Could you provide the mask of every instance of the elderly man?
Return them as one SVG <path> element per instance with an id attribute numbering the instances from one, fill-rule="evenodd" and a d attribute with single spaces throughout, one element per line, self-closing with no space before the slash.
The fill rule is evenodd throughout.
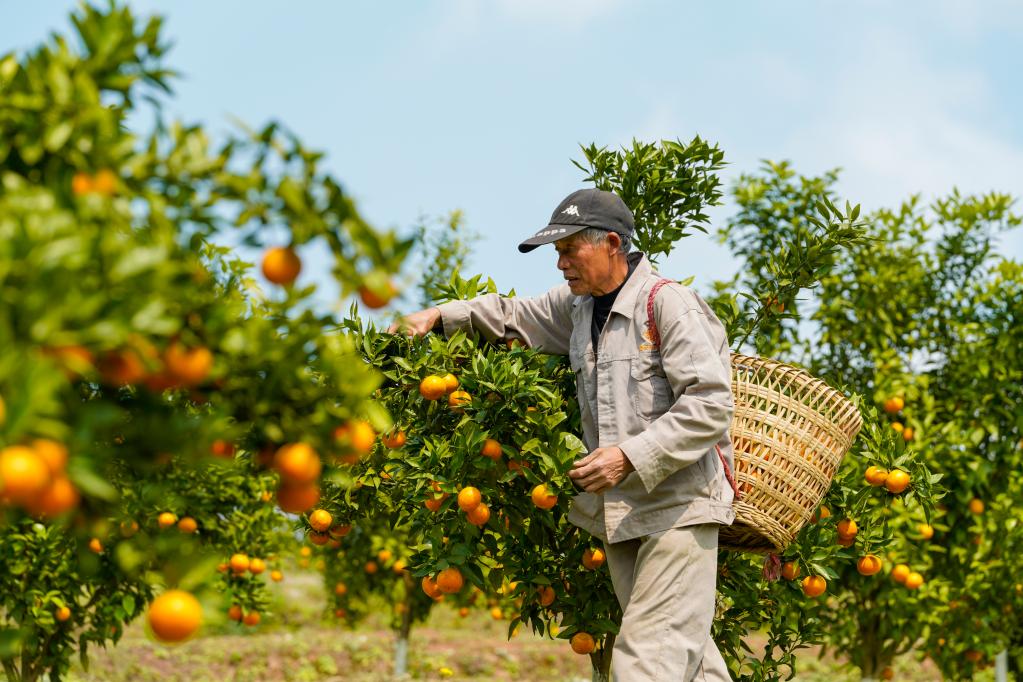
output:
<path id="1" fill-rule="evenodd" d="M 611 657 L 615 679 L 629 682 L 679 680 L 730 680 L 727 668 L 710 635 L 715 603 L 718 527 L 733 522 L 730 471 L 732 452 L 728 431 L 733 412 L 728 342 L 722 325 L 704 301 L 687 287 L 661 279 L 643 254 L 630 252 L 635 218 L 617 194 L 588 188 L 569 195 L 556 209 L 548 225 L 518 246 L 522 253 L 553 242 L 565 283 L 536 298 L 505 298 L 494 294 L 445 304 L 407 316 L 402 324 L 409 333 L 424 334 L 440 325 L 446 335 L 472 326 L 488 339 L 517 338 L 543 352 L 568 356 L 576 377 L 587 455 L 575 462 L 569 476 L 581 491 L 574 499 L 568 520 L 603 540 L 613 584 L 625 616 Z"/>

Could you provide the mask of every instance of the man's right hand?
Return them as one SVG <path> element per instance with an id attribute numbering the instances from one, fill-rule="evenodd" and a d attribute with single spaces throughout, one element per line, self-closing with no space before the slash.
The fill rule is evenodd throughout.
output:
<path id="1" fill-rule="evenodd" d="M 422 336 L 431 331 L 441 318 L 441 314 L 439 308 L 434 307 L 410 314 L 400 319 L 391 325 L 388 329 L 388 333 L 404 333 L 410 336 Z"/>

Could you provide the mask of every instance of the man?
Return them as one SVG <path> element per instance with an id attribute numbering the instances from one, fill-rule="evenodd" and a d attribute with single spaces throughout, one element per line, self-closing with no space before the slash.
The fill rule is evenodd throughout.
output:
<path id="1" fill-rule="evenodd" d="M 732 496 L 725 472 L 733 457 L 728 431 L 733 412 L 728 341 L 722 325 L 704 301 L 688 288 L 673 282 L 661 285 L 652 298 L 655 330 L 647 325 L 650 294 L 660 279 L 643 253 L 630 253 L 635 219 L 622 200 L 613 193 L 589 189 L 570 194 L 555 210 L 549 225 L 518 246 L 522 253 L 553 242 L 558 255 L 557 265 L 567 282 L 536 298 L 504 298 L 494 294 L 445 304 L 406 316 L 402 325 L 409 333 L 424 334 L 440 325 L 446 335 L 471 326 L 490 340 L 516 338 L 545 353 L 568 355 L 576 376 L 585 445 L 590 453 L 574 463 L 570 476 L 581 492 L 574 499 L 568 520 L 604 541 L 609 570 L 625 616 L 612 655 L 614 678 L 622 681 L 730 680 L 727 668 L 710 635 L 715 603 L 718 527 L 733 522 Z"/>

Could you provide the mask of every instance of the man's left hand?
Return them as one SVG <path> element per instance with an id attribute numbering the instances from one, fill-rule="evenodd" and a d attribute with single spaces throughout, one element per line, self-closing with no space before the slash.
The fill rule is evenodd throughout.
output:
<path id="1" fill-rule="evenodd" d="M 568 473 L 574 482 L 585 491 L 593 493 L 602 493 L 616 485 L 635 469 L 620 447 L 614 446 L 596 449 L 588 455 L 573 463 L 573 469 Z"/>

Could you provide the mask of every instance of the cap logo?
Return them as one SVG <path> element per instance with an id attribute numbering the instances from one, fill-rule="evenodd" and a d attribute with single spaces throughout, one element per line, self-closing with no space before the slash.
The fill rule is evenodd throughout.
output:
<path id="1" fill-rule="evenodd" d="M 560 234 L 566 232 L 566 228 L 558 228 L 554 229 L 550 229 L 538 232 L 533 238 L 544 237 L 555 234 Z"/>
<path id="2" fill-rule="evenodd" d="M 579 217 L 579 212 L 576 205 L 570 205 L 568 208 L 564 209 L 561 213 L 575 216 Z"/>

